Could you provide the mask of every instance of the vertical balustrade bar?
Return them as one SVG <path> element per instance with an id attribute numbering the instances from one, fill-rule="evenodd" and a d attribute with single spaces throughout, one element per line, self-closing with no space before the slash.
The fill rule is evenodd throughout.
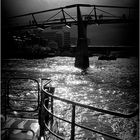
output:
<path id="1" fill-rule="evenodd" d="M 53 108 L 53 97 L 51 97 L 51 111 L 52 115 L 54 113 Z M 55 88 L 53 87 L 50 88 L 50 92 L 53 96 L 54 94 Z M 53 115 L 51 117 L 51 128 L 53 125 Z"/>
<path id="2" fill-rule="evenodd" d="M 49 98 L 46 94 L 46 92 L 45 94 L 41 88 L 41 100 L 39 114 L 40 114 L 39 117 L 40 131 L 40 136 L 44 136 L 45 129 L 44 120 L 47 125 L 48 125 L 49 116 L 46 112 L 45 108 L 43 106 L 44 103 L 45 105 L 48 109 Z M 44 102 L 44 101 L 47 97 L 48 101 Z M 41 87 L 42 89 L 42 84 L 43 84 L 41 80 Z"/>
<path id="3" fill-rule="evenodd" d="M 72 108 L 72 118 L 71 131 L 71 140 L 74 140 L 75 136 L 75 105 L 73 103 Z"/>
<path id="4" fill-rule="evenodd" d="M 44 126 L 44 122 L 43 122 L 45 118 L 44 114 L 45 112 L 44 107 L 43 109 L 43 104 L 44 94 L 42 90 L 41 91 L 41 100 L 39 114 L 39 118 L 40 132 L 40 139 L 43 135 L 44 136 L 45 127 Z"/>

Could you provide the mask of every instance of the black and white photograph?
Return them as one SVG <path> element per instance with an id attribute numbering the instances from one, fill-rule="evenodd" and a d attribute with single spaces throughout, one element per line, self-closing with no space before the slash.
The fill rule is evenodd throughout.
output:
<path id="1" fill-rule="evenodd" d="M 1 108 L 0 106 L 1 127 L 0 134 L 1 140 L 139 140 L 139 0 L 1 0 L 1 97 Z"/>

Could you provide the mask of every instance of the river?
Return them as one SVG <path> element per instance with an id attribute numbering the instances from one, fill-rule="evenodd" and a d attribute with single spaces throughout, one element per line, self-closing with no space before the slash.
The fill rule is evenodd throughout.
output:
<path id="1" fill-rule="evenodd" d="M 55 87 L 55 95 L 60 97 L 92 106 L 108 110 L 124 113 L 132 113 L 138 106 L 139 94 L 139 90 L 138 59 L 133 57 L 134 58 L 119 58 L 116 60 L 109 61 L 101 60 L 94 56 L 89 58 L 90 66 L 85 73 L 79 69 L 74 67 L 74 57 L 54 57 L 50 58 L 29 60 L 23 59 L 9 59 L 1 61 L 1 66 L 2 72 L 1 74 L 2 80 L 6 78 L 13 77 L 32 77 L 37 79 L 42 78 L 50 78 L 52 81 L 51 85 Z M 126 119 L 114 117 L 110 115 L 97 114 L 97 112 L 82 108 L 76 107 L 76 122 L 112 135 L 117 136 L 126 140 L 138 140 L 138 134 L 137 127 L 138 117 L 134 117 L 130 119 Z M 110 140 L 110 139 L 99 134 L 91 133 L 80 128 L 76 127 L 76 140 Z M 55 101 L 55 114 L 56 114 L 68 120 L 70 120 L 71 113 L 70 106 L 63 103 L 59 101 Z M 58 122 L 60 129 L 60 133 L 65 136 L 66 139 L 68 139 L 70 135 L 70 124 Z"/>

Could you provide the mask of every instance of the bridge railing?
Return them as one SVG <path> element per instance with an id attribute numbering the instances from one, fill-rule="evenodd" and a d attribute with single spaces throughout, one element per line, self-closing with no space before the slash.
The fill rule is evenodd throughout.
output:
<path id="1" fill-rule="evenodd" d="M 69 139 L 74 140 L 75 138 L 75 127 L 77 126 L 86 130 L 88 130 L 92 132 L 100 134 L 104 136 L 106 136 L 113 139 L 120 140 L 122 140 L 119 138 L 105 133 L 88 127 L 78 124 L 75 121 L 76 118 L 75 113 L 76 113 L 75 110 L 77 106 L 92 110 L 93 111 L 101 112 L 102 113 L 112 115 L 123 118 L 130 118 L 136 116 L 138 114 L 139 110 L 137 109 L 134 113 L 130 114 L 124 114 L 116 112 L 106 110 L 102 109 L 101 109 L 87 105 L 82 104 L 77 102 L 75 102 L 53 95 L 50 91 L 49 87 L 47 86 L 51 81 L 52 80 L 48 80 L 45 84 L 42 84 L 41 89 L 41 99 L 42 105 L 41 109 L 42 113 L 41 117 L 42 129 L 41 135 L 43 136 L 44 134 L 43 130 L 47 129 L 52 135 L 61 140 L 64 140 L 65 138 L 61 136 L 60 136 L 56 133 L 53 132 L 53 129 L 49 128 L 49 121 L 50 119 L 52 125 L 53 123 L 53 118 L 55 118 L 59 120 L 61 120 L 70 124 L 71 126 L 71 138 Z M 53 100 L 58 100 L 66 103 L 72 105 L 72 108 L 71 113 L 72 111 L 71 121 L 69 121 L 57 116 L 53 113 Z M 50 112 L 48 106 L 49 104 L 49 99 L 50 101 L 51 106 L 51 110 Z M 53 88 L 50 89 L 54 92 Z"/>

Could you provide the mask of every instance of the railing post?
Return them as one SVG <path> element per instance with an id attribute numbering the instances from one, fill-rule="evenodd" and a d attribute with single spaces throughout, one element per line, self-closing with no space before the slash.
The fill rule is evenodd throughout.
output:
<path id="1" fill-rule="evenodd" d="M 48 124 L 49 116 L 50 115 L 46 114 L 46 111 L 43 105 L 44 104 L 45 104 L 45 105 L 48 109 L 48 104 L 49 100 L 48 101 L 44 103 L 44 102 L 44 101 L 46 98 L 49 99 L 48 97 L 42 90 L 41 88 L 41 100 L 39 114 L 40 114 L 39 117 L 40 131 L 40 136 L 44 136 L 45 129 L 44 120 L 46 124 Z"/>
<path id="2" fill-rule="evenodd" d="M 75 105 L 73 103 L 72 108 L 72 118 L 71 131 L 71 140 L 74 140 L 75 134 Z"/>
<path id="3" fill-rule="evenodd" d="M 51 97 L 51 113 L 53 114 L 54 113 L 53 108 L 53 97 Z M 49 92 L 53 95 L 54 95 L 55 88 L 53 87 L 51 87 Z M 54 122 L 53 119 L 53 115 L 51 115 L 51 128 L 52 130 L 53 122 Z"/>
<path id="4" fill-rule="evenodd" d="M 43 92 L 41 88 L 41 99 L 39 113 L 39 118 L 40 132 L 40 137 L 44 136 L 44 129 L 45 131 L 44 127 L 44 123 L 43 122 L 44 119 L 43 112 L 44 114 L 43 109 L 42 103 L 43 101 Z"/>

